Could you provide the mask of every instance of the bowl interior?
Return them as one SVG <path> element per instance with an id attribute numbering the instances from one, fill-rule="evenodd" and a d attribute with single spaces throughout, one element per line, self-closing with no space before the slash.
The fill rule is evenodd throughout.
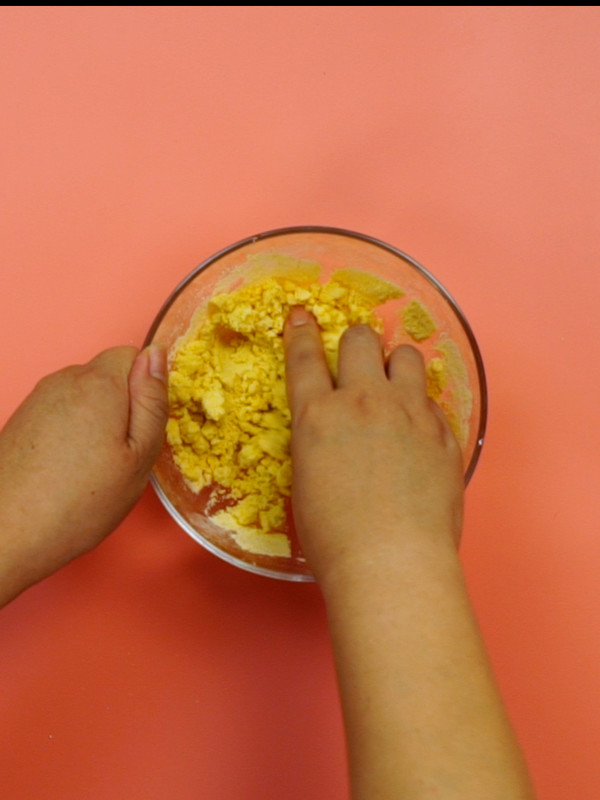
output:
<path id="1" fill-rule="evenodd" d="M 234 288 L 248 276 L 248 257 L 267 254 L 284 255 L 318 262 L 322 266 L 321 281 L 326 281 L 336 269 L 348 267 L 371 273 L 398 286 L 405 293 L 400 299 L 390 301 L 378 310 L 384 322 L 384 343 L 388 349 L 401 342 L 409 342 L 421 350 L 427 363 L 441 355 L 451 361 L 451 382 L 447 412 L 455 417 L 457 434 L 462 448 L 466 483 L 473 473 L 482 443 L 486 416 L 486 394 L 484 370 L 478 347 L 470 327 L 454 301 L 437 280 L 409 256 L 379 241 L 353 232 L 311 227 L 269 232 L 240 242 L 222 251 L 201 264 L 174 290 L 155 319 L 144 344 L 157 341 L 171 350 L 186 332 L 196 311 L 209 300 L 212 294 Z M 165 445 L 154 468 L 152 483 L 166 508 L 186 532 L 213 553 L 238 566 L 260 574 L 291 580 L 312 580 L 312 576 L 298 546 L 290 513 L 288 517 L 288 531 L 292 544 L 292 556 L 287 558 L 254 554 L 240 549 L 232 535 L 213 523 L 205 513 L 208 492 L 195 493 L 190 490 L 173 460 L 169 446 Z M 437 326 L 435 332 L 424 341 L 414 342 L 403 330 L 400 320 L 403 309 L 415 299 L 425 307 Z"/>

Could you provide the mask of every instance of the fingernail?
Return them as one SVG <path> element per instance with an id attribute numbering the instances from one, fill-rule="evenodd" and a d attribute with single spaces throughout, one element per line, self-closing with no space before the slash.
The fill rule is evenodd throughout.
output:
<path id="1" fill-rule="evenodd" d="M 287 320 L 290 325 L 294 327 L 298 327 L 304 325 L 308 323 L 310 318 L 309 312 L 302 306 L 293 306 L 290 311 Z"/>
<path id="2" fill-rule="evenodd" d="M 166 351 L 164 347 L 160 345 L 150 345 L 147 349 L 149 360 L 149 371 L 152 376 L 166 383 Z"/>

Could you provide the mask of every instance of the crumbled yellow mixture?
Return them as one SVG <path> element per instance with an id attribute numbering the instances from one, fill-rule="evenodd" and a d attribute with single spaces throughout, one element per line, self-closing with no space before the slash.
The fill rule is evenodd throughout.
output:
<path id="1" fill-rule="evenodd" d="M 427 383 L 427 395 L 438 403 L 448 382 L 448 374 L 445 360 L 441 357 L 434 357 L 429 362 L 426 369 Z"/>
<path id="2" fill-rule="evenodd" d="M 449 424 L 461 447 L 465 448 L 469 430 L 469 420 L 471 416 L 473 404 L 473 397 L 469 387 L 468 373 L 459 348 L 455 341 L 446 336 L 441 336 L 435 344 L 435 350 L 441 355 L 431 359 L 427 367 L 428 389 L 428 394 L 437 402 L 444 412 Z M 451 392 L 443 396 L 444 391 L 448 386 L 452 387 Z"/>
<path id="3" fill-rule="evenodd" d="M 292 305 L 303 305 L 314 314 L 320 326 L 327 359 L 332 372 L 336 374 L 339 339 L 349 325 L 367 323 L 380 332 L 383 326 L 374 308 L 402 294 L 398 287 L 358 270 L 338 269 L 327 283 L 307 283 L 305 278 L 273 275 L 214 296 L 195 320 L 189 332 L 176 346 L 169 372 L 170 417 L 166 434 L 176 463 L 189 486 L 196 492 L 210 488 L 209 511 L 217 505 L 225 506 L 211 514 L 212 521 L 233 533 L 239 546 L 251 552 L 289 557 L 290 543 L 285 531 L 286 519 L 285 498 L 289 496 L 291 483 L 290 436 L 290 415 L 286 395 L 282 334 L 284 322 Z"/>
<path id="4" fill-rule="evenodd" d="M 415 341 L 421 342 L 429 338 L 436 330 L 436 325 L 429 312 L 422 303 L 417 300 L 411 300 L 405 307 L 402 312 L 402 321 L 404 329 Z"/>

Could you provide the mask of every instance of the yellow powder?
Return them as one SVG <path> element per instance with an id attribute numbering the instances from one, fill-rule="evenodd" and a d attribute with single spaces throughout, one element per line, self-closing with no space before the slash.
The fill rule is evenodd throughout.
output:
<path id="1" fill-rule="evenodd" d="M 468 440 L 469 426 L 473 403 L 473 397 L 469 387 L 468 373 L 457 344 L 443 333 L 435 342 L 434 349 L 440 355 L 432 357 L 426 365 L 427 393 L 442 409 L 455 436 L 460 445 L 464 449 Z"/>
<path id="2" fill-rule="evenodd" d="M 436 330 L 436 326 L 429 312 L 422 303 L 416 300 L 411 300 L 402 311 L 402 321 L 404 329 L 415 341 L 420 342 L 429 338 Z"/>
<path id="3" fill-rule="evenodd" d="M 334 375 L 337 371 L 337 356 L 340 337 L 351 324 L 369 324 L 380 333 L 383 327 L 374 307 L 403 294 L 395 285 L 356 270 L 338 270 L 326 284 L 306 283 L 307 276 L 316 281 L 312 261 L 308 270 L 298 270 L 298 278 L 273 274 L 253 280 L 233 291 L 216 294 L 194 320 L 189 333 L 176 345 L 169 371 L 170 416 L 166 434 L 175 461 L 189 487 L 196 492 L 210 488 L 209 512 L 216 504 L 225 505 L 211 515 L 212 521 L 232 532 L 239 546 L 251 552 L 289 557 L 290 546 L 286 531 L 285 499 L 290 495 L 291 463 L 289 450 L 291 417 L 286 398 L 284 354 L 282 336 L 284 322 L 292 305 L 302 305 L 312 312 L 320 326 L 328 363 Z M 276 269 L 282 264 L 274 256 Z"/>
<path id="4" fill-rule="evenodd" d="M 440 353 L 440 357 L 432 359 L 428 368 L 428 379 L 431 371 L 431 364 L 440 361 L 440 373 L 443 377 L 444 389 L 446 385 L 451 386 L 451 394 L 446 398 L 441 398 L 439 402 L 458 441 L 462 448 L 466 446 L 469 430 L 469 422 L 471 417 L 473 405 L 473 396 L 469 386 L 468 372 L 457 344 L 454 340 L 442 335 L 435 344 L 435 350 Z"/>
<path id="5" fill-rule="evenodd" d="M 443 393 L 448 381 L 448 376 L 446 366 L 443 358 L 439 357 L 433 357 L 426 366 L 427 388 L 427 393 L 429 397 L 438 402 Z"/>

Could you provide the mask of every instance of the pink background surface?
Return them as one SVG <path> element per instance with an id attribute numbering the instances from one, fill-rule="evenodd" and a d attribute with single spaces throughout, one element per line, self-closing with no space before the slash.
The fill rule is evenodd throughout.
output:
<path id="1" fill-rule="evenodd" d="M 119 343 L 140 343 L 166 295 L 198 262 L 232 242 L 265 229 L 300 224 L 334 225 L 374 235 L 406 251 L 433 272 L 457 299 L 475 330 L 487 368 L 491 411 L 483 454 L 468 493 L 462 555 L 471 593 L 501 688 L 542 800 L 592 800 L 600 795 L 600 442 L 598 415 L 600 345 L 596 321 L 599 298 L 599 10 L 580 7 L 395 7 L 113 8 L 5 7 L 0 10 L 0 203 L 2 375 L 0 421 L 4 421 L 41 375 Z M 244 573 L 206 553 L 178 529 L 149 488 L 134 512 L 102 546 L 20 597 L 0 614 L 0 795 L 7 800 L 112 800 L 316 798 L 339 800 L 347 796 L 343 735 L 323 607 L 316 587 L 282 583 Z"/>

